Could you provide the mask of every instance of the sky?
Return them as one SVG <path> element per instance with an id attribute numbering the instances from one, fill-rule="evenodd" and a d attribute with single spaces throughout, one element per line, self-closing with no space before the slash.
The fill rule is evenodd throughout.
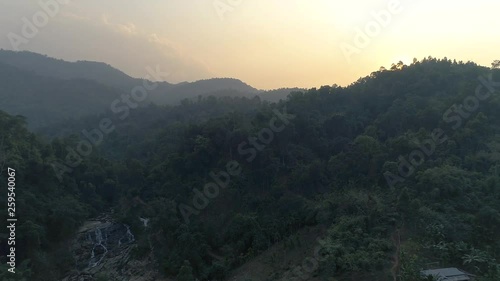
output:
<path id="1" fill-rule="evenodd" d="M 500 57 L 500 37 L 496 32 L 500 24 L 500 0 L 457 1 L 405 0 L 354 0 L 350 1 L 328 0 L 142 0 L 0 0 L 0 48 L 11 50 L 27 50 L 70 61 L 85 60 L 105 62 L 134 77 L 146 77 L 146 67 L 159 67 L 170 73 L 169 81 L 174 83 L 218 77 L 237 78 L 259 89 L 271 89 L 287 87 L 309 88 L 336 84 L 345 86 L 383 66 L 387 68 L 400 60 L 406 63 L 429 56 L 475 62 L 487 66 Z"/>

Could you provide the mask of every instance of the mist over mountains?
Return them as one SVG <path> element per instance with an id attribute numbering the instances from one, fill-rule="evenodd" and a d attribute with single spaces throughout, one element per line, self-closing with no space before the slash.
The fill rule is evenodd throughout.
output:
<path id="1" fill-rule="evenodd" d="M 285 98 L 292 91 L 301 89 L 280 89 L 269 91 L 258 90 L 237 79 L 229 78 L 216 78 L 191 82 L 172 84 L 165 81 L 157 81 L 163 74 L 168 80 L 168 73 L 158 66 L 145 67 L 145 74 L 150 80 L 131 77 L 119 70 L 105 63 L 85 61 L 69 62 L 30 52 L 19 52 L 0 50 L 0 82 L 3 86 L 0 90 L 0 108 L 11 114 L 27 116 L 30 128 L 39 128 L 73 118 L 102 113 L 109 109 L 113 101 L 124 95 L 128 95 L 134 88 L 145 84 L 154 85 L 154 89 L 148 90 L 147 99 L 141 102 L 141 106 L 153 103 L 160 105 L 173 105 L 178 104 L 185 99 L 197 99 L 201 96 L 230 97 L 240 97 L 253 98 L 257 96 L 262 99 L 275 102 Z"/>

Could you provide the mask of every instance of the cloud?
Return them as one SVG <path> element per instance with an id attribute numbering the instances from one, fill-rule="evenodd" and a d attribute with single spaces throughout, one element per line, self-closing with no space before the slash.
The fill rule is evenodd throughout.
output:
<path id="1" fill-rule="evenodd" d="M 40 32 L 29 44 L 21 46 L 21 49 L 41 53 L 71 61 L 82 60 L 101 61 L 109 64 L 135 77 L 144 77 L 148 66 L 155 67 L 159 65 L 162 70 L 171 73 L 170 82 L 192 81 L 212 77 L 213 74 L 205 63 L 185 52 L 183 47 L 169 38 L 142 29 L 133 22 L 116 22 L 107 13 L 96 17 L 84 16 L 77 12 L 64 10 L 45 27 Z M 9 48 L 1 43 L 0 47 Z"/>
<path id="2" fill-rule="evenodd" d="M 132 23 L 122 24 L 118 24 L 109 22 L 108 17 L 105 13 L 101 17 L 102 23 L 117 32 L 123 33 L 125 35 L 138 35 L 138 31 L 136 25 Z"/>
<path id="3" fill-rule="evenodd" d="M 90 18 L 89 18 L 82 16 L 69 12 L 62 11 L 64 12 L 61 12 L 62 17 L 65 18 L 70 19 L 76 21 L 86 21 L 90 22 Z"/>

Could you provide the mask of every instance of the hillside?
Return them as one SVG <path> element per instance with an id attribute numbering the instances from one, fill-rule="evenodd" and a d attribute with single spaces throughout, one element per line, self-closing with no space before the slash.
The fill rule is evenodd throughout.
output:
<path id="1" fill-rule="evenodd" d="M 112 103 L 117 99 L 122 100 L 122 95 L 129 95 L 135 87 L 153 83 L 149 81 L 133 78 L 106 64 L 86 61 L 70 62 L 55 59 L 35 53 L 0 50 L 0 81 L 3 86 L 0 90 L 0 109 L 14 115 L 22 115 L 26 117 L 30 128 L 37 130 L 72 119 L 104 113 L 109 113 Z M 207 96 L 222 97 L 238 97 L 251 99 L 258 96 L 264 100 L 276 102 L 286 97 L 293 89 L 281 89 L 273 91 L 260 91 L 237 79 L 227 78 L 215 78 L 188 83 L 171 84 L 166 82 L 159 82 L 151 89 L 147 91 L 147 99 L 140 102 L 138 106 L 146 106 L 152 103 L 159 105 L 178 105 L 185 99 L 195 101 Z"/>
<path id="2" fill-rule="evenodd" d="M 94 81 L 100 84 L 117 89 L 124 92 L 129 93 L 134 87 L 143 85 L 144 82 L 151 83 L 151 81 L 131 77 L 119 70 L 105 63 L 86 61 L 69 62 L 30 52 L 16 52 L 4 50 L 0 50 L 0 63 L 11 65 L 21 70 L 32 72 L 41 76 L 66 80 L 77 79 Z M 187 82 L 177 84 L 173 84 L 163 81 L 169 77 L 152 77 L 147 73 L 144 75 L 149 75 L 150 80 L 161 79 L 157 84 L 155 89 L 149 91 L 148 101 L 161 105 L 170 104 L 177 104 L 184 99 L 195 99 L 199 96 L 213 95 L 218 96 L 248 97 L 250 98 L 260 93 L 260 91 L 237 79 L 227 78 L 217 78 L 197 81 L 189 83 Z M 167 71 L 166 69 L 160 69 L 160 72 Z"/>
<path id="3" fill-rule="evenodd" d="M 140 261 L 150 259 L 164 278 L 183 280 L 280 280 L 300 280 L 420 281 L 419 270 L 432 264 L 442 267 L 460 267 L 476 275 L 480 281 L 492 281 L 500 279 L 500 176 L 499 172 L 500 130 L 498 124 L 500 101 L 498 89 L 500 72 L 474 64 L 427 58 L 409 65 L 397 64 L 390 70 L 376 71 L 347 87 L 328 86 L 290 94 L 286 101 L 272 104 L 255 99 L 206 97 L 173 106 L 152 106 L 136 109 L 127 120 L 113 119 L 114 131 L 103 135 L 102 143 L 76 165 L 68 157 L 67 147 L 77 149 L 86 136 L 60 136 L 48 144 L 41 143 L 23 129 L 21 120 L 2 114 L 2 136 L 8 135 L 9 159 L 25 159 L 9 162 L 26 176 L 34 170 L 50 174 L 50 183 L 37 187 L 35 174 L 21 181 L 35 197 L 49 190 L 60 195 L 47 197 L 35 210 L 48 216 L 33 216 L 30 227 L 38 234 L 21 238 L 23 245 L 38 245 L 24 255 L 33 260 L 31 280 L 57 280 L 47 277 L 76 274 L 71 262 L 73 253 L 58 245 L 51 235 L 57 227 L 66 229 L 60 241 L 67 241 L 86 218 L 95 217 L 111 207 L 114 221 L 129 225 L 134 237 L 130 258 Z M 66 131 L 95 128 L 103 116 L 65 122 Z M 64 196 L 71 196 L 74 208 L 60 203 Z M 47 267 L 40 255 L 48 256 L 57 266 Z M 99 278 L 116 275 L 115 271 L 100 272 Z M 20 202 L 21 209 L 31 210 L 27 202 Z M 50 211 L 53 205 L 59 206 L 56 212 Z"/>
<path id="4" fill-rule="evenodd" d="M 260 93 L 260 91 L 237 79 L 229 78 L 214 78 L 212 79 L 202 80 L 189 83 L 182 83 L 174 85 L 168 90 L 165 93 L 154 96 L 153 101 L 158 104 L 162 105 L 167 104 L 175 104 L 184 99 L 198 99 L 199 96 L 210 96 L 210 95 L 218 97 L 243 97 L 252 98 Z"/>
<path id="5" fill-rule="evenodd" d="M 105 86 L 93 81 L 80 79 L 70 79 L 66 80 L 43 76 L 41 76 L 33 72 L 24 71 L 12 66 L 0 63 L 0 83 L 2 86 L 0 89 L 0 109 L 8 113 L 15 115 L 21 115 L 26 117 L 30 128 L 39 128 L 51 125 L 69 119 L 75 119 L 86 116 L 98 114 L 104 112 L 109 108 L 113 100 L 119 98 L 124 93 L 116 89 Z"/>
<path id="6" fill-rule="evenodd" d="M 5 50 L 0 50 L 0 63 L 12 65 L 22 70 L 34 72 L 38 75 L 67 80 L 76 79 L 82 79 L 95 81 L 101 84 L 123 90 L 128 92 L 134 86 L 143 84 L 139 79 L 135 79 L 116 69 L 107 64 L 96 62 L 87 61 L 69 62 L 39 54 L 30 52 L 17 52 Z M 165 86 L 169 86 L 166 82 Z"/>

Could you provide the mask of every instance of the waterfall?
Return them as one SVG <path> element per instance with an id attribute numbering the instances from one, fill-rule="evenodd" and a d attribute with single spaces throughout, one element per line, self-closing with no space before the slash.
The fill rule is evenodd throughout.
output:
<path id="1" fill-rule="evenodd" d="M 116 280 L 158 280 L 160 279 L 151 277 L 157 273 L 151 273 L 151 269 L 143 263 L 127 263 L 132 260 L 132 251 L 136 245 L 136 240 L 134 231 L 135 227 L 142 228 L 143 223 L 139 222 L 136 216 L 135 221 L 134 228 L 124 223 L 114 221 L 112 218 L 101 216 L 101 217 L 85 222 L 70 246 L 75 262 L 76 271 L 72 271 L 65 280 L 94 280 L 99 272 L 106 272 L 110 276 L 119 276 Z M 152 247 L 152 241 L 148 236 L 149 246 Z M 125 264 L 128 268 L 123 268 Z"/>
<path id="2" fill-rule="evenodd" d="M 128 225 L 122 225 L 125 226 L 127 230 L 126 231 L 125 235 L 118 240 L 118 246 L 121 246 L 123 244 L 122 240 L 125 239 L 126 239 L 126 242 L 124 243 L 130 243 L 135 241 L 135 236 L 131 233 L 130 228 Z"/>
<path id="3" fill-rule="evenodd" d="M 131 233 L 130 228 L 128 225 L 125 225 L 127 229 L 127 230 L 126 234 L 128 239 L 128 243 L 135 241 L 135 236 Z"/>
<path id="4" fill-rule="evenodd" d="M 126 245 L 132 244 L 136 241 L 131 229 L 128 225 L 107 220 L 108 221 L 92 221 L 91 225 L 85 233 L 82 233 L 82 248 L 86 247 L 85 255 L 81 255 L 82 259 L 79 264 L 86 266 L 87 269 L 91 269 L 106 263 L 106 259 L 119 255 Z"/>
<path id="5" fill-rule="evenodd" d="M 150 219 L 149 218 L 145 218 L 139 217 L 140 221 L 143 222 L 144 227 L 147 228 L 148 224 Z"/>

